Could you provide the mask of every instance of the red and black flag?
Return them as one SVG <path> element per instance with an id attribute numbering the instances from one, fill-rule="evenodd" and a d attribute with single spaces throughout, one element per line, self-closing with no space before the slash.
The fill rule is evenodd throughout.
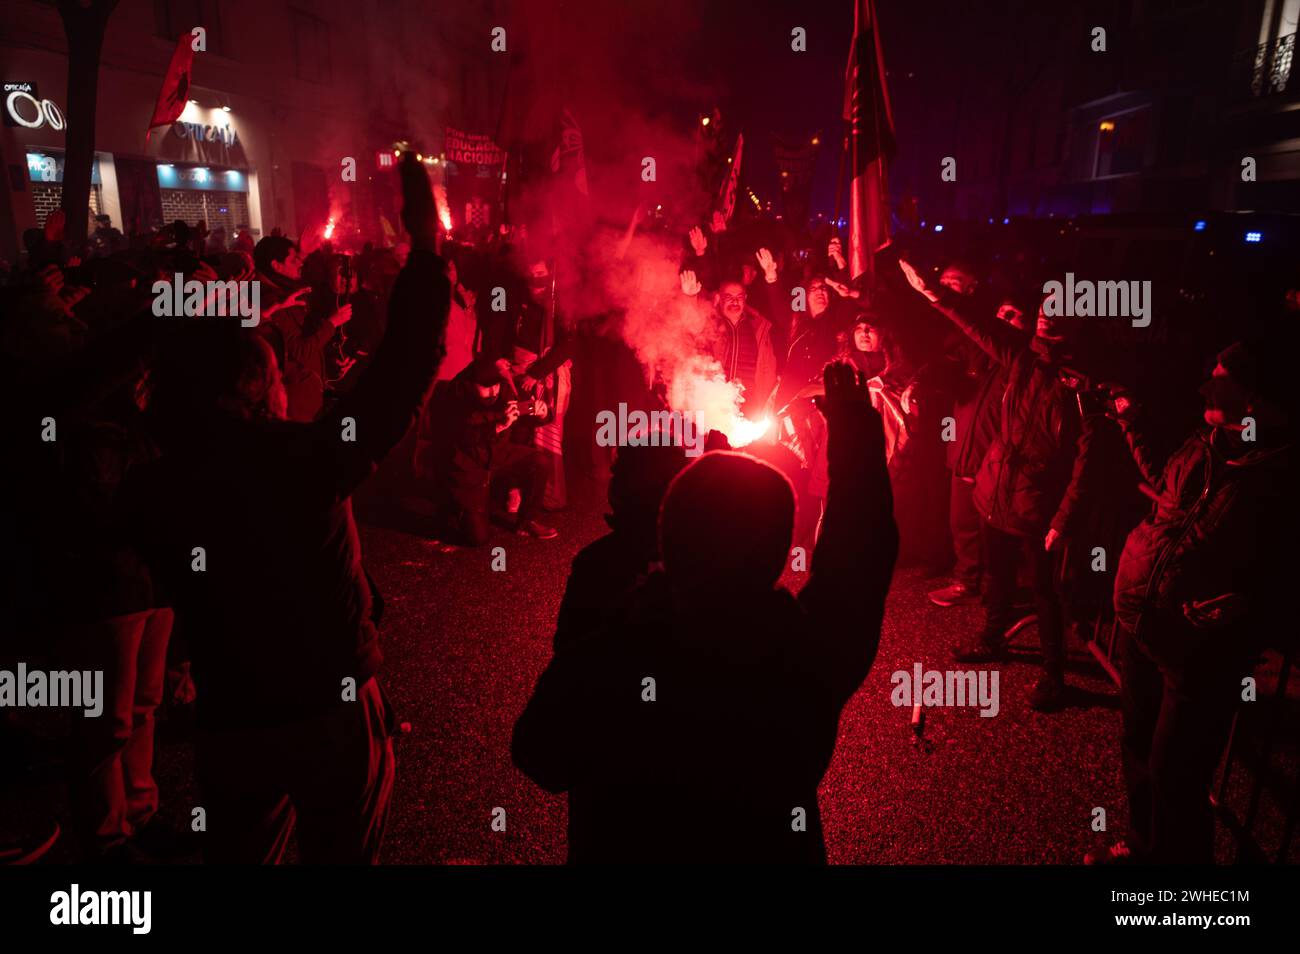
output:
<path id="1" fill-rule="evenodd" d="M 581 130 L 570 109 L 566 107 L 561 112 L 555 147 L 550 158 L 550 167 L 553 174 L 562 177 L 575 194 L 583 199 L 589 199 L 589 194 L 583 137 Z"/>
<path id="2" fill-rule="evenodd" d="M 734 213 L 739 185 L 739 181 L 743 156 L 743 134 L 738 134 L 734 153 L 731 163 L 723 180 L 715 206 L 715 211 L 720 213 L 725 221 L 729 221 Z"/>
<path id="3" fill-rule="evenodd" d="M 890 244 L 889 211 L 887 196 L 886 166 L 896 147 L 893 119 L 887 88 L 874 0 L 856 0 L 854 36 L 846 69 L 844 120 L 850 124 L 848 149 L 851 163 L 849 270 L 853 278 L 872 270 L 874 253 Z"/>
<path id="4" fill-rule="evenodd" d="M 189 98 L 194 51 L 192 32 L 184 31 L 179 37 L 168 66 L 149 128 L 171 124 L 178 119 L 184 110 Z"/>

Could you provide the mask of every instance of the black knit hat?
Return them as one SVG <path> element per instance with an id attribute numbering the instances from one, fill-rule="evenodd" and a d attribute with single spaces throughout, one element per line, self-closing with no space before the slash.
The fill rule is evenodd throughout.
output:
<path id="1" fill-rule="evenodd" d="M 473 363 L 470 374 L 471 379 L 475 384 L 485 387 L 502 383 L 502 379 L 500 371 L 492 361 L 480 358 Z"/>
<path id="2" fill-rule="evenodd" d="M 1218 355 L 1218 360 L 1235 382 L 1249 393 L 1256 394 L 1293 415 L 1300 404 L 1297 400 L 1297 390 L 1294 381 L 1297 335 L 1291 328 L 1247 341 L 1236 341 Z"/>

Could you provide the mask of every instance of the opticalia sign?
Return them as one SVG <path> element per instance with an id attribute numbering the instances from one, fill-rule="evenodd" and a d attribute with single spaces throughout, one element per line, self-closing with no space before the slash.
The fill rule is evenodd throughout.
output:
<path id="1" fill-rule="evenodd" d="M 40 98 L 35 84 L 27 82 L 8 82 L 3 85 L 4 108 L 4 125 L 12 127 L 22 127 L 30 129 L 37 129 L 47 126 L 56 131 L 62 131 L 66 125 L 65 117 L 61 110 L 52 100 Z"/>
<path id="2" fill-rule="evenodd" d="M 238 134 L 232 125 L 222 125 L 204 124 L 189 122 L 175 122 L 172 127 L 175 134 L 181 139 L 191 139 L 197 142 L 221 142 L 229 149 L 239 144 Z"/>

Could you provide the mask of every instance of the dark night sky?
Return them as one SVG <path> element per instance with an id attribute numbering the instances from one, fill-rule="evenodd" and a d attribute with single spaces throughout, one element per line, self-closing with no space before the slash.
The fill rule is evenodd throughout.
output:
<path id="1" fill-rule="evenodd" d="M 671 152 L 667 137 L 684 153 L 700 114 L 717 105 L 723 108 L 730 136 L 742 128 L 746 135 L 746 178 L 762 199 L 778 198 L 770 132 L 796 139 L 822 132 L 812 210 L 830 212 L 838 174 L 844 68 L 853 28 L 853 0 L 633 0 L 615 5 L 588 0 L 563 0 L 555 5 L 525 3 L 516 8 L 517 34 L 532 47 L 533 90 L 542 91 L 533 106 L 546 123 L 556 114 L 554 96 L 574 106 L 585 133 L 592 175 L 621 175 L 634 157 Z M 901 183 L 916 174 L 916 164 L 946 145 L 942 136 L 964 100 L 957 79 L 971 69 L 995 81 L 1006 55 L 999 48 L 1022 1 L 973 5 L 957 0 L 878 0 L 878 12 L 900 146 L 893 172 Z M 807 29 L 808 51 L 791 51 L 791 29 L 797 25 Z"/>

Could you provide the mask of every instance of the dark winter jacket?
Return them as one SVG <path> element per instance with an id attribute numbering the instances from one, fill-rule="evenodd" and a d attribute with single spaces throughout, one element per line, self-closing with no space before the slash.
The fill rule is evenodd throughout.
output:
<path id="1" fill-rule="evenodd" d="M 1214 599 L 1229 593 L 1245 596 L 1247 614 L 1230 628 L 1233 640 L 1249 639 L 1262 648 L 1287 635 L 1278 626 L 1291 615 L 1288 606 L 1295 578 L 1297 518 L 1295 448 L 1289 441 L 1252 447 L 1228 432 L 1210 427 L 1199 430 L 1165 461 L 1145 437 L 1141 423 L 1125 427 L 1134 456 L 1146 479 L 1159 493 L 1151 514 L 1130 533 L 1122 555 L 1115 583 L 1115 611 L 1121 623 L 1160 658 L 1173 662 L 1198 647 L 1170 644 L 1170 640 L 1211 639 L 1212 632 L 1194 631 L 1184 623 L 1182 604 Z"/>
<path id="2" fill-rule="evenodd" d="M 440 502 L 453 501 L 476 509 L 489 482 L 491 470 L 499 448 L 512 443 L 533 445 L 533 429 L 554 419 L 554 410 L 548 406 L 544 417 L 521 415 L 512 426 L 498 433 L 497 427 L 506 421 L 506 405 L 511 400 L 529 401 L 518 394 L 513 381 L 503 376 L 497 401 L 488 406 L 481 402 L 474 386 L 475 365 L 470 365 L 451 380 L 438 382 L 421 421 L 419 470 L 434 477 Z"/>
<path id="3" fill-rule="evenodd" d="M 757 351 L 755 368 L 751 380 L 742 380 L 738 365 L 739 345 L 737 341 L 737 329 L 722 315 L 712 308 L 704 327 L 703 344 L 705 351 L 718 362 L 727 380 L 740 379 L 745 389 L 743 409 L 747 417 L 756 418 L 768 408 L 777 384 L 777 364 L 771 334 L 771 323 L 753 308 L 746 306 L 743 319 L 753 335 Z"/>
<path id="4" fill-rule="evenodd" d="M 834 752 L 841 709 L 863 681 L 877 652 L 884 602 L 898 547 L 879 416 L 867 407 L 834 410 L 829 425 L 830 483 L 824 527 L 811 562 L 810 577 L 797 598 L 779 587 L 745 604 L 673 609 L 664 574 L 655 574 L 633 593 L 619 619 L 592 638 L 560 645 L 515 728 L 512 751 L 515 764 L 548 791 L 569 793 L 569 861 L 578 862 L 824 862 L 826 858 L 816 790 Z M 644 678 L 656 679 L 656 701 L 643 702 Z"/>
<path id="5" fill-rule="evenodd" d="M 174 437 L 158 461 L 132 475 L 138 541 L 156 577 L 163 581 L 191 645 L 201 721 L 213 727 L 275 726 L 343 705 L 346 678 L 360 686 L 378 671 L 381 656 L 374 616 L 374 596 L 362 566 L 359 538 L 349 496 L 406 433 L 427 395 L 444 352 L 443 340 L 450 293 L 442 261 L 432 253 L 413 249 L 394 287 L 385 339 L 356 388 L 313 423 L 216 416 L 193 424 L 190 438 Z"/>
<path id="6" fill-rule="evenodd" d="M 1032 338 L 997 318 L 965 313 L 955 295 L 947 294 L 935 305 L 1007 372 L 1007 384 L 1003 391 L 997 431 L 983 459 L 976 478 L 973 501 L 980 515 L 996 529 L 1019 535 L 1039 536 L 1052 527 L 1060 530 L 1061 516 L 1057 513 L 1073 476 L 1081 424 L 1073 392 L 1059 378 L 1062 357 L 1055 346 L 1041 338 Z"/>
<path id="7" fill-rule="evenodd" d="M 820 388 L 824 366 L 837 356 L 845 330 L 844 323 L 836 317 L 836 312 L 829 308 L 815 319 L 805 315 L 797 334 L 788 349 L 774 405 L 778 410 L 789 404 L 801 390 L 811 384 Z"/>
<path id="8" fill-rule="evenodd" d="M 968 373 L 972 388 L 969 394 L 959 397 L 954 407 L 956 438 L 951 444 L 947 461 L 955 477 L 973 480 L 977 475 L 986 453 L 999 432 L 1002 402 L 1008 379 L 1007 367 L 989 361 L 986 355 L 980 352 L 978 361 L 971 363 Z"/>

